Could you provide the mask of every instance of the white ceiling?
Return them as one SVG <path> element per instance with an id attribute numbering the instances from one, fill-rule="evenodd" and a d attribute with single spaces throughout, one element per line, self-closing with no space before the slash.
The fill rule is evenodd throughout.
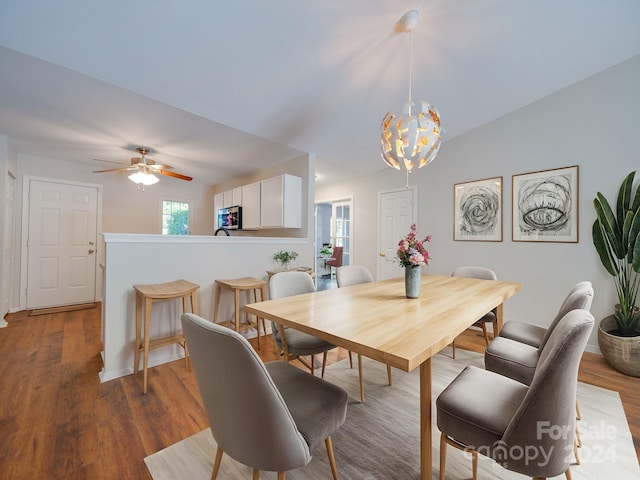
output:
<path id="1" fill-rule="evenodd" d="M 173 165 L 178 172 L 193 176 L 195 181 L 211 184 L 309 152 L 316 155 L 319 181 L 386 169 L 379 155 L 379 124 L 386 111 L 400 112 L 408 97 L 409 34 L 396 32 L 396 22 L 409 9 L 417 9 L 421 15 L 413 34 L 413 99 L 431 101 L 441 114 L 446 141 L 640 53 L 640 2 L 636 0 L 348 0 L 275 0 L 191 1 L 119 0 L 107 2 L 24 0 L 0 4 L 0 133 L 9 135 L 19 152 L 83 162 L 87 171 L 109 167 L 92 159 L 128 162 L 136 146 L 151 147 L 154 160 Z"/>

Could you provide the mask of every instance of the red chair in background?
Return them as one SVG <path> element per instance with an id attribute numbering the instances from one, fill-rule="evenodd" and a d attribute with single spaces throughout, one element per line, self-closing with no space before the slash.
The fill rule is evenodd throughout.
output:
<path id="1" fill-rule="evenodd" d="M 330 267 L 330 271 L 330 275 L 333 276 L 333 270 L 331 267 L 338 267 L 342 266 L 343 258 L 343 246 L 335 246 L 332 253 L 331 258 L 327 260 L 326 265 Z"/>

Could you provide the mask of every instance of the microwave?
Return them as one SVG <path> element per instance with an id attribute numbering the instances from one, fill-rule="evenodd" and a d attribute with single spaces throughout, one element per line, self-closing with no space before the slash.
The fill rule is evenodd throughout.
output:
<path id="1" fill-rule="evenodd" d="M 220 209 L 218 210 L 217 221 L 217 228 L 225 228 L 229 230 L 242 228 L 242 206 L 232 206 L 232 207 Z"/>

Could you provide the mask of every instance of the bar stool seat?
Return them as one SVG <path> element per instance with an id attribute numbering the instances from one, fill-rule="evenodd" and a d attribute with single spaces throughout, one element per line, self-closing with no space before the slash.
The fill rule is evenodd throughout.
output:
<path id="1" fill-rule="evenodd" d="M 237 332 L 241 332 L 240 317 L 240 291 L 246 291 L 253 292 L 254 300 L 258 302 L 257 292 L 260 292 L 260 301 L 266 300 L 266 288 L 267 282 L 254 277 L 244 277 L 233 279 L 221 279 L 215 280 L 216 291 L 215 292 L 214 313 L 213 322 L 217 324 L 220 299 L 222 289 L 228 289 L 234 292 L 234 322 L 221 322 L 221 324 L 231 327 Z M 251 326 L 255 325 L 257 332 L 257 337 L 258 349 L 260 349 L 260 322 L 262 322 L 262 327 L 266 336 L 266 328 L 264 318 L 256 318 L 255 324 L 252 324 L 245 312 L 245 322 L 247 326 Z"/>
<path id="2" fill-rule="evenodd" d="M 160 338 L 150 339 L 151 308 L 153 303 L 157 301 L 182 298 L 183 313 L 187 313 L 187 300 L 190 299 L 192 313 L 198 314 L 197 299 L 197 291 L 200 285 L 181 279 L 161 284 L 133 285 L 136 295 L 136 345 L 134 359 L 134 374 L 138 372 L 139 368 L 140 352 L 143 351 L 143 393 L 147 393 L 148 354 L 150 349 L 176 343 L 184 348 L 186 365 L 189 366 L 188 351 L 183 332 Z M 144 336 L 141 335 L 144 328 Z M 144 317 L 143 313 L 143 304 L 144 306 Z"/>

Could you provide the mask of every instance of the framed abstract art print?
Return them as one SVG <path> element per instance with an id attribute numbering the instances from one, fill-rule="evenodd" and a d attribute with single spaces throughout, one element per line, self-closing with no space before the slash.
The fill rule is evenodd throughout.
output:
<path id="1" fill-rule="evenodd" d="M 495 177 L 486 179 L 454 184 L 454 241 L 502 241 L 502 177 Z"/>
<path id="2" fill-rule="evenodd" d="M 578 243 L 578 165 L 516 175 L 512 176 L 512 192 L 513 196 L 512 209 L 513 220 L 512 225 L 512 241 L 541 242 L 557 242 Z"/>

